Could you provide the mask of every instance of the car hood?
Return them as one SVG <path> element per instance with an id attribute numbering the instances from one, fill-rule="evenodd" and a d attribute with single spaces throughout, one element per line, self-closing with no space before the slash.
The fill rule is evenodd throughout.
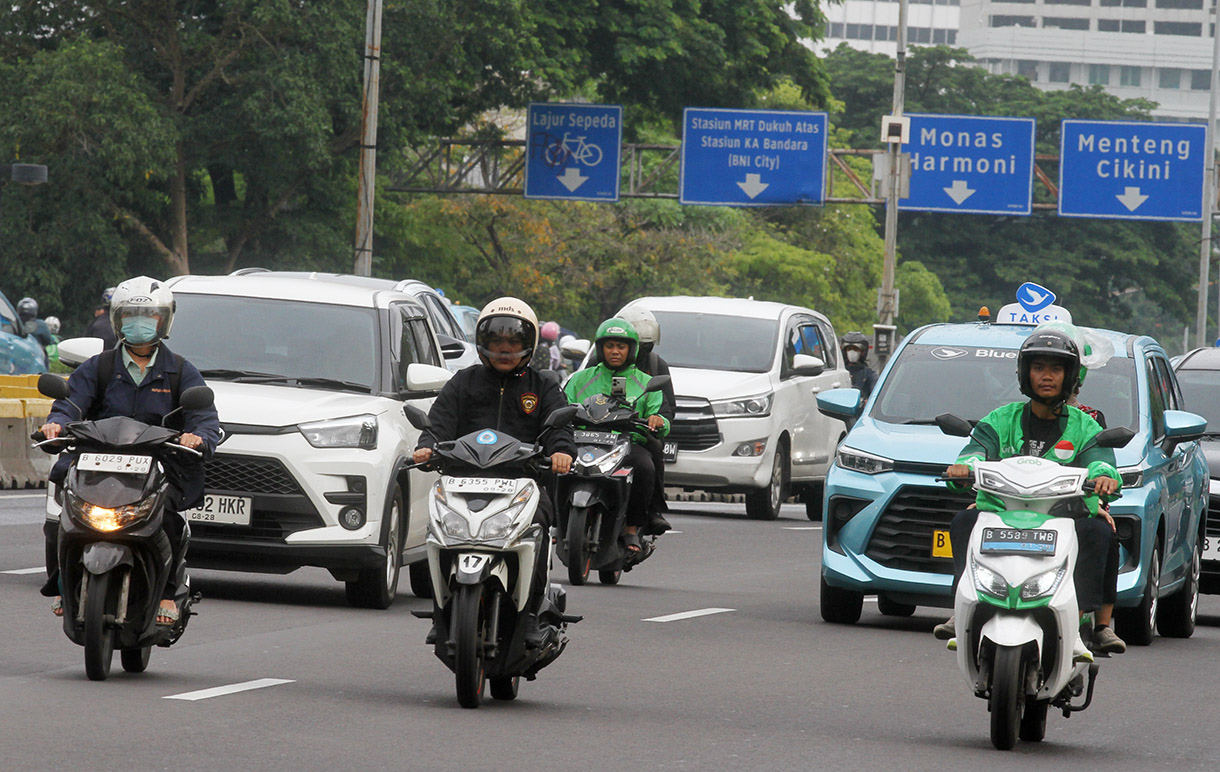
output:
<path id="1" fill-rule="evenodd" d="M 844 446 L 894 460 L 931 463 L 949 465 L 955 462 L 968 438 L 946 435 L 935 425 L 907 425 L 878 422 L 866 416 L 861 418 L 842 442 Z"/>
<path id="2" fill-rule="evenodd" d="M 676 396 L 701 397 L 711 401 L 748 396 L 770 392 L 774 390 L 769 373 L 755 373 L 671 367 L 672 384 Z"/>
<path id="3" fill-rule="evenodd" d="M 387 399 L 368 394 L 276 385 L 239 383 L 211 380 L 207 383 L 215 392 L 215 405 L 222 423 L 279 427 L 293 426 L 301 423 L 366 414 L 380 414 L 386 410 Z"/>

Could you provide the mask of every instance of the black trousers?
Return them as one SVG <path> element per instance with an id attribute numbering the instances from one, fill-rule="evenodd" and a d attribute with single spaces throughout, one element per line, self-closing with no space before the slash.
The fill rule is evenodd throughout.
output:
<path id="1" fill-rule="evenodd" d="M 643 445 L 632 443 L 628 456 L 628 462 L 633 470 L 633 479 L 629 494 L 626 518 L 626 525 L 641 527 L 646 526 L 650 522 L 651 506 L 655 496 L 657 475 L 652 453 Z"/>
<path id="2" fill-rule="evenodd" d="M 650 504 L 651 512 L 662 513 L 668 511 L 664 490 L 664 475 L 665 467 L 663 447 L 663 441 L 656 439 L 651 439 L 645 447 L 648 449 L 654 470 L 654 478 L 653 495 Z"/>
<path id="3" fill-rule="evenodd" d="M 1117 541 L 1108 523 L 1101 518 L 1075 518 L 1074 522 L 1079 548 L 1074 575 L 1078 604 L 1081 611 L 1097 611 L 1104 603 L 1112 603 L 1116 596 L 1118 558 Z M 978 509 L 965 509 L 955 515 L 950 526 L 950 535 L 954 566 L 954 594 L 964 572 L 969 540 L 978 516 Z M 1108 570 L 1111 555 L 1113 559 L 1113 578 Z"/>

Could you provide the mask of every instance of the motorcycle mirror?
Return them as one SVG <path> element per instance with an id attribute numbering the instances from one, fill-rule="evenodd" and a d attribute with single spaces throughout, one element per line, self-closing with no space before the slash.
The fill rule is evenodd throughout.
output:
<path id="1" fill-rule="evenodd" d="M 1126 427 L 1115 427 L 1105 430 L 1096 435 L 1096 441 L 1098 446 L 1108 448 L 1119 448 L 1123 447 L 1135 436 L 1133 431 Z"/>
<path id="2" fill-rule="evenodd" d="M 189 387 L 181 393 L 179 400 L 179 406 L 185 410 L 197 410 L 209 407 L 214 404 L 214 393 L 212 389 L 205 385 Z"/>
<path id="3" fill-rule="evenodd" d="M 39 376 L 37 383 L 38 392 L 46 396 L 55 399 L 66 399 L 70 394 L 70 389 L 66 380 L 62 376 L 49 373 L 44 373 Z"/>
<path id="4" fill-rule="evenodd" d="M 419 408 L 413 405 L 403 405 L 404 412 L 409 422 L 415 428 L 422 431 L 431 428 L 431 423 L 427 414 Z"/>
<path id="5" fill-rule="evenodd" d="M 567 425 L 578 412 L 579 407 L 575 405 L 570 405 L 565 407 L 556 409 L 549 415 L 545 418 L 543 426 L 547 428 L 558 426 Z"/>
<path id="6" fill-rule="evenodd" d="M 671 375 L 658 375 L 652 377 L 645 388 L 644 392 L 653 392 L 661 390 L 672 381 Z"/>
<path id="7" fill-rule="evenodd" d="M 946 413 L 938 416 L 933 420 L 940 430 L 944 433 L 951 436 L 969 437 L 973 428 L 971 424 L 966 420 L 950 413 Z"/>

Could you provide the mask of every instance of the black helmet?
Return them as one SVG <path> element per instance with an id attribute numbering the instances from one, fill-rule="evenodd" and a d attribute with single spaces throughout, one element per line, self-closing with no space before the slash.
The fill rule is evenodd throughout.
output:
<path id="1" fill-rule="evenodd" d="M 30 297 L 24 297 L 18 301 L 16 308 L 21 319 L 25 321 L 29 321 L 37 318 L 39 307 L 37 301 Z"/>
<path id="2" fill-rule="evenodd" d="M 1035 329 L 1022 345 L 1017 358 L 1017 372 L 1020 390 L 1022 394 L 1056 409 L 1066 402 L 1079 382 L 1082 368 L 1080 348 L 1072 336 L 1060 329 Z M 1064 368 L 1064 376 L 1060 392 L 1057 396 L 1049 400 L 1038 397 L 1032 386 L 1029 373 L 1032 360 L 1038 357 L 1044 357 L 1062 360 Z"/>

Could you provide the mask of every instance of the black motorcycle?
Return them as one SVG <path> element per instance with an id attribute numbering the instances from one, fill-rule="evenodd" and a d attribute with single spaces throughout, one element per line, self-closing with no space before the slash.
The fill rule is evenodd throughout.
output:
<path id="1" fill-rule="evenodd" d="M 121 416 L 69 423 L 59 437 L 48 440 L 40 431 L 31 435 L 48 454 L 63 451 L 75 453 L 60 489 L 62 500 L 58 546 L 64 632 L 73 642 L 84 647 L 87 678 L 98 681 L 108 678 L 115 648 L 120 649 L 123 670 L 138 673 L 147 669 L 153 644 L 167 647 L 180 640 L 199 595 L 192 594 L 184 568 L 174 579 L 179 618 L 172 626 L 158 626 L 154 621 L 173 566 L 171 542 L 162 529 L 168 484 L 163 462 L 174 452 L 202 456 L 198 451 L 173 443 L 183 432 Z M 170 421 L 178 411 L 206 408 L 213 403 L 212 389 L 198 385 L 180 393 L 180 407 L 165 417 Z M 65 379 L 46 373 L 38 381 L 39 391 L 49 397 L 66 400 L 70 393 Z"/>
<path id="2" fill-rule="evenodd" d="M 622 547 L 620 540 L 627 517 L 630 491 L 634 481 L 628 461 L 632 431 L 641 431 L 653 441 L 647 422 L 636 415 L 634 402 L 627 400 L 622 383 L 614 383 L 610 395 L 593 394 L 580 403 L 573 422 L 577 453 L 570 474 L 558 480 L 558 556 L 567 568 L 569 580 L 573 585 L 584 585 L 591 570 L 597 570 L 600 583 L 610 585 L 618 584 L 623 571 L 629 571 L 652 555 L 656 547 L 656 537 L 640 533 L 640 551 L 634 553 Z M 669 375 L 651 377 L 644 394 L 661 390 L 671 380 Z"/>

